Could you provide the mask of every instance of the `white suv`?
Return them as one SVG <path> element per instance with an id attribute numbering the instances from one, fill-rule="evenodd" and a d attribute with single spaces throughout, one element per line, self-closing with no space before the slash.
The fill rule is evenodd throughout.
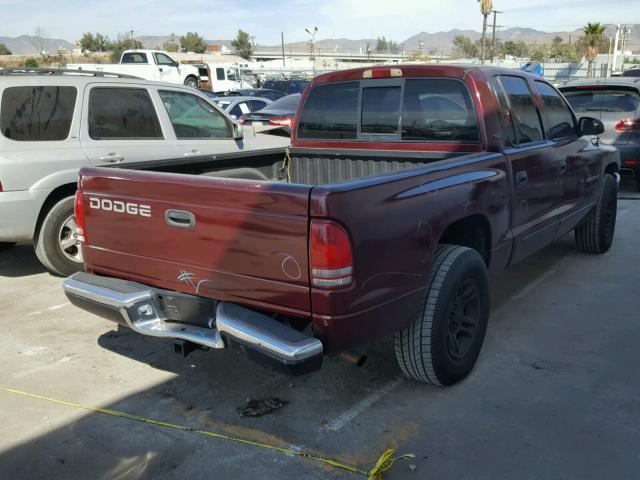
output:
<path id="1" fill-rule="evenodd" d="M 244 139 L 240 127 L 212 101 L 192 88 L 105 73 L 56 70 L 35 70 L 0 69 L 0 249 L 9 248 L 17 242 L 33 241 L 38 258 L 53 273 L 68 275 L 82 268 L 81 252 L 76 241 L 73 214 L 73 201 L 79 168 L 160 160 L 212 156 L 221 160 L 232 158 L 240 151 L 271 151 L 284 148 L 290 142 L 288 138 L 264 135 L 249 135 Z"/>

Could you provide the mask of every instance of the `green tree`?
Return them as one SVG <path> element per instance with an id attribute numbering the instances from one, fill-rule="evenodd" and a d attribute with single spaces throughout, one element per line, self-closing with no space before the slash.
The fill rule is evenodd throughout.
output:
<path id="1" fill-rule="evenodd" d="M 603 38 L 603 35 L 606 27 L 599 23 L 593 23 L 589 22 L 583 29 L 586 43 L 585 50 L 585 57 L 588 61 L 587 78 L 592 78 L 593 74 L 593 64 L 598 54 L 598 48 Z"/>
<path id="2" fill-rule="evenodd" d="M 504 51 L 505 55 L 507 55 L 520 58 L 528 56 L 529 48 L 525 43 L 521 41 L 517 42 L 511 41 L 505 41 L 504 44 Z"/>
<path id="3" fill-rule="evenodd" d="M 0 43 L 0 55 L 11 55 L 12 53 L 9 49 L 4 43 Z"/>
<path id="4" fill-rule="evenodd" d="M 163 44 L 163 50 L 167 51 L 168 52 L 178 52 L 180 47 L 177 43 L 168 41 Z"/>
<path id="5" fill-rule="evenodd" d="M 26 59 L 24 63 L 24 66 L 28 68 L 37 68 L 38 66 L 38 62 L 35 58 L 31 57 L 27 59 Z"/>
<path id="6" fill-rule="evenodd" d="M 80 46 L 83 53 L 88 52 L 102 52 L 110 49 L 111 43 L 108 37 L 103 35 L 99 33 L 94 34 L 89 32 L 83 34 L 82 38 L 80 40 Z"/>
<path id="7" fill-rule="evenodd" d="M 203 38 L 195 32 L 189 32 L 185 35 L 180 37 L 180 43 L 185 52 L 203 53 L 206 51 L 207 45 Z"/>
<path id="8" fill-rule="evenodd" d="M 251 42 L 249 34 L 240 29 L 235 39 L 231 42 L 231 46 L 232 46 L 236 54 L 245 59 L 250 59 L 253 54 L 253 46 Z"/>
<path id="9" fill-rule="evenodd" d="M 462 35 L 458 35 L 454 37 L 453 42 L 454 49 L 458 50 L 466 58 L 478 58 L 478 47 L 469 37 Z"/>
<path id="10" fill-rule="evenodd" d="M 379 37 L 378 36 L 376 45 L 375 50 L 378 53 L 382 53 L 387 51 L 388 49 L 388 44 L 386 39 L 383 35 L 383 37 Z"/>

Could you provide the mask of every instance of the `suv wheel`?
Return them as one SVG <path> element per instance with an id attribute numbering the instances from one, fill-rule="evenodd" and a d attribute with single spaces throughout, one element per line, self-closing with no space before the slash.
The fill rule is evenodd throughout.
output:
<path id="1" fill-rule="evenodd" d="M 83 269 L 82 251 L 76 237 L 76 227 L 74 219 L 74 197 L 68 197 L 55 204 L 47 213 L 40 229 L 35 247 L 36 254 L 43 265 L 53 273 L 64 276 L 68 276 Z"/>
<path id="2" fill-rule="evenodd" d="M 198 81 L 196 77 L 190 76 L 186 78 L 184 82 L 184 85 L 188 87 L 197 88 L 198 86 Z"/>
<path id="3" fill-rule="evenodd" d="M 451 245 L 440 245 L 436 251 L 427 288 L 425 301 L 422 310 L 416 319 L 394 336 L 395 359 L 406 376 L 415 380 L 440 386 L 452 385 L 468 375 L 474 367 L 483 343 L 489 315 L 489 292 L 486 266 L 483 259 L 476 251 L 466 247 Z"/>

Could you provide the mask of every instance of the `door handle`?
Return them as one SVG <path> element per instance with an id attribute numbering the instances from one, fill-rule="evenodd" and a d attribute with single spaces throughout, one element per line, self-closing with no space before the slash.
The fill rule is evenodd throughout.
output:
<path id="1" fill-rule="evenodd" d="M 521 171 L 516 173 L 516 182 L 518 186 L 523 186 L 527 184 L 528 182 L 528 175 L 526 171 Z"/>
<path id="2" fill-rule="evenodd" d="M 123 161 L 124 157 L 113 152 L 103 156 L 99 156 L 99 160 L 104 162 L 111 163 L 118 163 Z"/>
<path id="3" fill-rule="evenodd" d="M 201 153 L 199 150 L 195 149 L 192 150 L 183 154 L 185 156 L 194 156 L 201 155 Z"/>
<path id="4" fill-rule="evenodd" d="M 195 215 L 191 212 L 179 210 L 170 209 L 165 211 L 165 220 L 166 224 L 173 227 L 182 228 L 193 228 L 196 223 Z"/>
<path id="5" fill-rule="evenodd" d="M 161 72 L 163 72 L 163 68 L 161 67 L 160 67 L 157 69 Z"/>
<path id="6" fill-rule="evenodd" d="M 567 163 L 566 161 L 562 161 L 559 165 L 559 169 L 561 174 L 564 174 L 567 170 Z"/>

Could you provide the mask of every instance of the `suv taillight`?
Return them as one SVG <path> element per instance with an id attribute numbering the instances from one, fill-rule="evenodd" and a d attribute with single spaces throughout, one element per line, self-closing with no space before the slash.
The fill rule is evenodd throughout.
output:
<path id="1" fill-rule="evenodd" d="M 350 285 L 353 279 L 353 256 L 350 238 L 343 228 L 334 222 L 325 220 L 312 220 L 310 227 L 310 261 L 312 286 L 322 288 L 329 288 L 344 287 Z"/>
<path id="2" fill-rule="evenodd" d="M 84 196 L 81 190 L 77 190 L 75 196 L 74 209 L 74 213 L 76 228 L 77 238 L 79 242 L 84 243 L 86 242 L 85 224 L 84 205 Z"/>
<path id="3" fill-rule="evenodd" d="M 624 119 L 617 122 L 614 128 L 616 132 L 625 132 L 640 131 L 640 120 L 628 119 Z"/>

